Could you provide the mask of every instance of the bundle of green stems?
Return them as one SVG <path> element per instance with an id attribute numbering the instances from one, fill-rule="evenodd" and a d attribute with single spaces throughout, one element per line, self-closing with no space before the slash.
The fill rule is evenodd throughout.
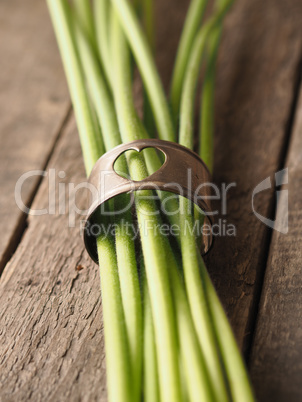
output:
<path id="1" fill-rule="evenodd" d="M 159 193 L 159 200 L 166 201 L 166 210 L 178 209 L 170 218 L 180 226 L 180 236 L 175 242 L 155 229 L 164 219 L 158 212 L 159 205 L 148 189 L 135 193 L 136 220 L 140 231 L 140 253 L 134 242 L 132 233 L 123 229 L 126 223 L 133 223 L 134 217 L 130 211 L 114 216 L 115 234 L 100 235 L 97 240 L 100 271 L 105 341 L 108 399 L 115 402 L 156 401 L 170 402 L 185 401 L 232 401 L 241 402 L 254 400 L 246 370 L 228 321 L 210 279 L 200 252 L 200 246 L 193 231 L 185 231 L 186 224 L 194 226 L 194 214 L 188 200 L 171 198 L 165 193 Z M 203 18 L 208 0 L 192 0 L 188 10 L 176 58 L 169 99 L 165 96 L 153 56 L 154 40 L 152 0 L 138 0 L 133 4 L 125 0 L 58 0 L 47 0 L 68 83 L 79 133 L 87 175 L 102 154 L 121 143 L 156 136 L 162 140 L 175 141 L 193 150 L 194 130 L 193 123 L 196 89 L 202 65 L 204 71 L 200 102 L 199 154 L 212 172 L 213 160 L 213 123 L 215 67 L 223 20 L 232 0 L 217 0 L 208 18 Z M 131 175 L 132 179 L 141 180 L 161 166 L 160 158 L 151 148 L 141 153 L 130 151 L 116 163 L 116 169 Z M 144 118 L 139 117 L 133 101 L 133 73 L 135 67 L 139 71 L 144 87 Z M 113 210 L 128 201 L 126 195 L 115 200 L 110 206 Z"/>

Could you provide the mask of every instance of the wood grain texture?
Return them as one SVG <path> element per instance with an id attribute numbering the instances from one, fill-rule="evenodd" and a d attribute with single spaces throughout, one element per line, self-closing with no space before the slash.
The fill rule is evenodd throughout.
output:
<path id="1" fill-rule="evenodd" d="M 280 200 L 277 209 L 277 220 L 285 219 L 287 205 L 286 198 L 288 193 L 288 216 L 289 232 L 285 234 L 275 231 L 272 238 L 258 318 L 256 334 L 252 351 L 251 364 L 251 373 L 259 401 L 265 401 L 272 400 L 278 402 L 301 401 L 302 395 L 302 384 L 301 380 L 302 370 L 302 239 L 301 227 L 302 223 L 302 199 L 301 194 L 302 174 L 302 93 L 301 91 L 292 140 L 285 166 L 288 168 L 288 183 L 283 186 Z"/>
<path id="2" fill-rule="evenodd" d="M 255 308 L 257 304 L 266 262 L 270 231 L 252 212 L 252 192 L 256 185 L 279 169 L 288 135 L 288 126 L 301 58 L 302 38 L 302 3 L 298 0 L 285 1 L 265 0 L 242 0 L 235 3 L 231 12 L 226 21 L 219 58 L 216 97 L 216 123 L 214 181 L 219 184 L 235 182 L 236 186 L 229 190 L 227 200 L 227 214 L 218 216 L 235 225 L 237 230 L 237 237 L 216 237 L 216 243 L 207 260 L 212 278 L 225 306 L 241 347 L 244 351 L 248 349 L 255 316 Z M 255 197 L 255 208 L 262 215 L 270 217 L 273 212 L 274 196 L 269 190 Z"/>
<path id="3" fill-rule="evenodd" d="M 13 0 L 0 2 L 0 68 L 1 72 L 0 79 L 0 183 L 1 187 L 0 198 L 0 228 L 1 232 L 0 251 L 0 272 L 14 250 L 15 244 L 24 227 L 25 216 L 16 205 L 14 197 L 15 183 L 21 175 L 27 171 L 35 169 L 43 169 L 68 110 L 70 102 L 60 61 L 47 11 L 45 2 L 37 0 Z M 24 183 L 22 195 L 24 203 L 29 206 L 40 178 L 36 176 Z"/>
<path id="4" fill-rule="evenodd" d="M 98 267 L 90 261 L 83 248 L 83 243 L 79 228 L 79 215 L 74 228 L 68 228 L 68 214 L 59 215 L 58 204 L 64 198 L 58 194 L 58 182 L 77 183 L 85 179 L 81 152 L 74 120 L 72 119 L 57 146 L 56 152 L 49 164 L 49 168 L 55 168 L 57 180 L 55 201 L 56 215 L 30 216 L 27 230 L 18 249 L 4 271 L 0 285 L 0 366 L 0 401 L 22 400 L 43 401 L 80 401 L 106 400 L 104 354 L 102 332 L 102 318 L 100 306 L 100 284 Z M 49 208 L 48 188 L 48 179 L 44 179 L 33 204 L 33 209 Z M 76 199 L 79 208 L 83 207 L 87 197 L 83 192 L 78 192 Z M 66 172 L 65 180 L 59 179 L 57 174 L 62 170 Z M 82 265 L 83 269 L 77 270 L 78 265 Z"/>
<path id="5" fill-rule="evenodd" d="M 223 216 L 221 202 L 213 203 L 220 214 L 216 216 L 216 223 L 220 219 L 236 226 L 236 237 L 216 236 L 214 246 L 206 258 L 207 265 L 221 299 L 224 305 L 242 351 L 248 353 L 263 276 L 265 269 L 270 237 L 270 229 L 257 219 L 252 210 L 252 193 L 255 186 L 268 176 L 278 171 L 287 141 L 288 128 L 302 53 L 302 27 L 301 23 L 302 5 L 301 0 L 241 0 L 235 2 L 225 21 L 217 69 L 215 125 L 214 181 L 220 190 L 222 184 L 236 183 L 236 187 L 231 187 L 227 194 L 227 212 Z M 180 32 L 176 30 L 174 35 L 169 34 L 169 24 L 158 24 L 157 42 L 158 52 L 157 60 L 166 89 L 168 89 L 174 60 L 170 54 L 175 52 Z M 169 16 L 170 23 L 180 27 L 186 11 L 186 3 L 178 2 L 176 7 L 170 7 L 169 1 L 157 2 L 158 15 Z M 267 191 L 255 198 L 255 209 L 262 215 L 271 217 L 274 209 L 274 195 L 272 191 Z"/>
<path id="6" fill-rule="evenodd" d="M 237 182 L 237 187 L 229 191 L 226 221 L 236 224 L 237 234 L 235 238 L 219 237 L 207 260 L 210 271 L 230 318 L 241 346 L 245 348 L 248 343 L 246 335 L 250 332 L 262 276 L 265 267 L 269 230 L 256 219 L 251 210 L 251 194 L 255 185 L 278 169 L 287 133 L 287 124 L 291 110 L 296 74 L 301 53 L 302 32 L 300 21 L 302 5 L 299 0 L 284 1 L 239 0 L 227 18 L 218 67 L 216 114 L 217 120 L 215 162 L 215 182 Z M 98 268 L 88 261 L 79 233 L 78 220 L 76 227 L 68 229 L 67 216 L 56 215 L 29 218 L 27 230 L 16 252 L 4 272 L 0 284 L 0 399 L 4 401 L 17 400 L 47 401 L 56 400 L 106 400 L 104 356 Z M 157 59 L 166 89 L 170 79 L 175 50 L 187 2 L 157 1 Z M 67 172 L 66 182 L 80 182 L 85 176 L 75 125 L 73 119 L 58 141 L 49 166 Z M 256 200 L 257 210 L 264 215 L 269 215 L 273 205 L 273 194 L 269 192 Z M 44 179 L 32 208 L 48 208 L 47 179 Z M 61 84 L 52 84 L 53 94 L 60 93 Z M 85 266 L 83 270 L 75 271 L 79 264 Z M 78 205 L 84 200 L 79 196 Z M 48 40 L 53 41 L 51 33 Z"/>

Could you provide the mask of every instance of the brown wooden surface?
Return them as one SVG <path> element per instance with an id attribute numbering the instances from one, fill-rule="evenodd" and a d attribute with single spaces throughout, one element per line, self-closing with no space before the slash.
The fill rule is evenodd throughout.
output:
<path id="1" fill-rule="evenodd" d="M 302 400 L 302 384 L 301 380 L 302 370 L 302 238 L 301 228 L 302 222 L 302 199 L 301 195 L 302 179 L 302 93 L 301 91 L 293 134 L 288 155 L 285 166 L 288 167 L 289 182 L 283 186 L 281 190 L 288 191 L 289 230 L 286 235 L 278 232 L 274 232 L 272 239 L 257 323 L 256 334 L 252 351 L 251 366 L 252 377 L 254 382 L 256 391 L 260 401 L 272 400 L 277 402 L 296 401 Z M 283 219 L 286 212 L 286 203 L 285 198 L 281 198 L 277 210 L 277 219 Z M 281 196 L 288 196 L 284 191 Z"/>
<path id="2" fill-rule="evenodd" d="M 29 216 L 27 230 L 13 258 L 5 268 L 0 286 L 1 323 L 0 352 L 1 369 L 0 374 L 0 399 L 4 401 L 19 400 L 48 401 L 55 400 L 89 401 L 105 399 L 105 372 L 100 301 L 100 286 L 98 268 L 83 251 L 82 237 L 79 232 L 79 218 L 75 228 L 68 228 L 68 215 L 58 215 Z M 74 119 L 64 131 L 48 167 L 63 170 L 67 173 L 66 182 L 76 184 L 85 179 L 84 169 Z M 34 201 L 33 208 L 40 209 L 48 207 L 48 180 L 44 180 Z M 78 193 L 77 205 L 83 207 L 83 194 Z M 85 268 L 79 271 L 75 268 L 80 264 Z"/>
<path id="3" fill-rule="evenodd" d="M 255 186 L 267 177 L 278 171 L 283 162 L 283 153 L 286 149 L 289 124 L 297 82 L 297 74 L 300 68 L 302 40 L 302 3 L 298 0 L 285 1 L 265 0 L 242 0 L 235 3 L 233 10 L 227 20 L 219 59 L 216 98 L 216 112 L 217 120 L 214 175 L 215 182 L 236 182 L 237 186 L 229 191 L 227 222 L 236 224 L 237 237 L 219 237 L 209 257 L 209 268 L 219 294 L 224 303 L 241 347 L 246 351 L 249 347 L 258 297 L 265 268 L 270 231 L 252 212 L 252 192 Z M 274 195 L 268 190 L 255 198 L 256 209 L 262 215 L 269 217 L 273 213 Z"/>
<path id="4" fill-rule="evenodd" d="M 270 230 L 257 220 L 251 210 L 251 194 L 255 185 L 282 167 L 288 137 L 291 133 L 290 121 L 295 107 L 294 101 L 301 53 L 302 35 L 302 3 L 298 0 L 285 1 L 239 0 L 226 20 L 218 67 L 216 114 L 217 123 L 214 178 L 218 184 L 236 182 L 236 188 L 229 191 L 227 222 L 236 224 L 237 234 L 236 238 L 219 237 L 207 260 L 210 272 L 227 311 L 241 347 L 248 352 L 254 325 L 270 241 Z M 75 228 L 68 228 L 67 215 L 46 215 L 28 218 L 28 228 L 9 263 L 5 267 L 0 284 L 0 400 L 8 401 L 13 400 L 106 400 L 105 383 L 105 372 L 98 268 L 88 261 L 79 232 L 79 219 Z M 1 209 L 14 204 L 5 200 L 11 196 L 18 175 L 29 169 L 41 167 L 50 154 L 56 135 L 47 143 L 51 133 L 58 133 L 68 106 L 68 93 L 62 83 L 62 71 L 44 3 L 32 0 L 30 23 L 24 27 L 25 2 L 15 1 L 0 4 L 6 13 L 20 6 L 20 32 L 28 30 L 29 37 L 35 38 L 37 34 L 30 31 L 36 23 L 44 33 L 40 35 L 38 51 L 28 46 L 26 54 L 28 60 L 35 58 L 36 52 L 46 54 L 47 58 L 36 63 L 31 85 L 20 82 L 18 87 L 24 102 L 12 107 L 10 114 L 19 123 L 18 136 L 27 144 L 20 115 L 30 120 L 32 132 L 43 132 L 44 137 L 34 136 L 29 151 L 20 152 L 12 144 L 1 157 L 1 164 L 14 158 L 17 171 L 9 180 L 0 176 L 1 190 L 5 188 Z M 157 12 L 158 42 L 157 59 L 166 88 L 170 78 L 174 55 L 182 21 L 185 15 L 186 2 L 156 1 Z M 68 175 L 64 181 L 77 183 L 84 178 L 84 170 L 74 121 L 71 117 L 56 143 L 47 167 L 65 171 Z M 256 201 L 257 210 L 263 215 L 272 216 L 274 205 L 274 194 L 266 191 Z M 24 99 L 33 97 L 36 105 L 48 104 L 52 96 L 58 96 L 59 100 L 49 113 L 34 114 Z M 48 207 L 47 181 L 45 177 L 33 201 L 33 208 Z M 271 363 L 261 360 L 256 369 L 270 381 L 268 369 Z M 7 78 L 8 91 L 13 99 L 17 96 L 13 80 Z M 14 126 L 3 129 L 1 125 L 1 139 L 14 134 Z M 16 43 L 16 59 L 26 57 L 21 45 Z M 27 92 L 33 85 L 40 97 Z M 24 154 L 30 162 L 30 167 L 20 159 Z M 269 353 L 272 360 L 278 352 L 277 347 Z M 257 375 L 253 375 L 256 387 L 260 387 Z M 85 267 L 80 271 L 75 271 L 79 263 Z M 13 45 L 5 51 L 13 52 Z M 37 141 L 37 152 L 32 150 Z M 79 195 L 79 204 L 84 201 Z M 46 87 L 42 92 L 40 84 Z M 28 193 L 33 193 L 34 185 Z"/>
<path id="5" fill-rule="evenodd" d="M 17 207 L 14 200 L 14 190 L 16 182 L 23 173 L 35 169 L 43 169 L 46 164 L 68 110 L 70 103 L 62 67 L 61 66 L 45 2 L 33 0 L 11 0 L 0 2 L 0 112 L 0 134 L 1 138 L 0 155 L 0 181 L 1 185 L 0 200 L 1 205 L 0 214 L 0 229 L 1 233 L 0 252 L 0 273 L 16 247 L 25 225 L 25 216 Z M 37 176 L 26 181 L 23 187 L 23 199 L 25 204 L 29 205 L 35 193 L 39 180 Z"/>

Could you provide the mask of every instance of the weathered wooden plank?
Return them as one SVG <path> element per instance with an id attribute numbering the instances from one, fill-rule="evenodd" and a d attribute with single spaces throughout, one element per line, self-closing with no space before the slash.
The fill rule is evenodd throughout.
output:
<path id="1" fill-rule="evenodd" d="M 28 227 L 16 252 L 4 270 L 0 285 L 0 366 L 0 401 L 22 400 L 45 401 L 57 400 L 88 401 L 106 400 L 103 340 L 102 335 L 102 319 L 100 305 L 100 280 L 97 266 L 89 261 L 89 257 L 83 251 L 83 244 L 79 229 L 79 216 L 76 222 L 76 227 L 68 228 L 68 214 L 59 215 L 58 205 L 59 201 L 58 182 L 78 183 L 85 179 L 81 151 L 73 118 L 58 143 L 57 149 L 49 164 L 49 168 L 55 168 L 57 181 L 55 202 L 56 208 L 56 215 L 29 216 Z M 43 180 L 33 204 L 33 209 L 49 208 L 48 179 Z M 83 191 L 78 193 L 77 202 L 79 209 L 86 201 Z M 66 172 L 65 180 L 59 179 L 58 174 L 61 170 Z M 79 264 L 85 267 L 78 271 Z"/>
<path id="2" fill-rule="evenodd" d="M 258 301 L 269 245 L 270 230 L 253 215 L 252 208 L 252 193 L 255 186 L 264 179 L 277 171 L 284 152 L 283 147 L 287 141 L 287 132 L 300 62 L 302 39 L 302 27 L 300 20 L 302 13 L 302 3 L 298 0 L 284 1 L 241 0 L 236 2 L 226 20 L 218 61 L 215 116 L 216 116 L 214 181 L 221 190 L 222 183 L 237 183 L 227 193 L 227 215 L 218 214 L 215 222 L 226 219 L 227 224 L 235 225 L 237 232 L 235 237 L 217 236 L 213 247 L 206 259 L 208 267 L 222 301 L 226 309 L 241 348 L 246 351 L 250 344 L 250 336 L 254 326 L 255 309 Z M 170 26 L 166 24 L 158 24 L 158 62 L 166 89 L 171 76 L 173 61 L 169 52 L 165 51 L 166 45 L 175 52 L 179 35 L 169 35 Z M 157 2 L 158 15 L 169 15 L 180 27 L 186 5 L 181 2 L 175 7 L 169 8 L 169 2 Z M 273 213 L 274 193 L 267 190 L 255 199 L 255 207 L 260 214 L 268 217 Z M 221 213 L 221 202 L 217 202 L 216 207 Z M 163 36 L 166 40 L 160 41 Z"/>
<path id="3" fill-rule="evenodd" d="M 302 368 L 302 335 L 301 331 L 302 315 L 302 235 L 301 231 L 302 219 L 302 200 L 301 195 L 302 172 L 302 90 L 296 117 L 293 136 L 285 165 L 288 169 L 288 184 L 283 186 L 281 196 L 277 210 L 277 220 L 285 219 L 288 195 L 288 218 L 289 230 L 286 235 L 276 231 L 273 233 L 258 317 L 256 333 L 252 351 L 251 364 L 251 372 L 259 401 L 300 401 L 302 397 L 302 384 L 301 380 Z"/>
<path id="4" fill-rule="evenodd" d="M 302 3 L 298 0 L 285 1 L 265 0 L 243 0 L 234 3 L 233 9 L 226 21 L 219 60 L 216 99 L 216 111 L 217 121 L 215 152 L 214 181 L 219 184 L 235 182 L 237 186 L 228 190 L 227 215 L 219 217 L 236 226 L 237 233 L 236 237 L 217 237 L 216 242 L 207 260 L 216 287 L 225 306 L 241 347 L 245 351 L 250 345 L 250 334 L 253 328 L 254 317 L 266 261 L 270 231 L 252 212 L 252 191 L 259 182 L 278 171 L 283 155 L 283 148 L 287 141 L 287 132 L 301 55 L 302 39 Z M 273 212 L 274 194 L 268 190 L 255 197 L 255 209 L 262 215 L 270 217 Z"/>
<path id="5" fill-rule="evenodd" d="M 218 238 L 208 261 L 217 286 L 242 346 L 249 328 L 258 285 L 257 278 L 264 266 L 264 244 L 268 232 L 251 213 L 251 191 L 256 184 L 277 169 L 286 132 L 286 123 L 290 112 L 295 74 L 300 54 L 301 36 L 299 19 L 301 4 L 296 0 L 285 2 L 243 0 L 237 3 L 227 21 L 218 70 L 216 155 L 215 180 L 219 183 L 236 181 L 237 188 L 229 192 L 227 221 L 236 224 L 238 235 L 234 238 Z M 88 260 L 77 228 L 67 229 L 67 216 L 46 216 L 29 218 L 29 226 L 15 254 L 5 270 L 0 285 L 0 395 L 3 400 L 37 400 L 86 400 L 107 399 L 104 390 L 104 360 L 98 270 Z M 158 60 L 167 83 L 171 69 L 176 36 L 183 18 L 185 5 L 181 2 L 179 12 L 171 2 L 157 2 L 159 38 L 165 37 L 169 44 L 166 48 L 164 41 L 158 40 Z M 81 155 L 73 121 L 58 143 L 49 167 L 67 171 L 66 181 L 80 182 L 84 177 Z M 33 208 L 48 208 L 47 179 L 43 181 Z M 272 204 L 272 194 L 268 194 L 256 204 L 262 214 L 267 214 Z M 167 13 L 169 9 L 171 31 L 168 36 Z M 73 270 L 80 263 L 86 268 L 78 272 Z M 278 40 L 278 53 L 273 49 Z M 80 197 L 79 204 L 84 200 Z"/>
<path id="6" fill-rule="evenodd" d="M 25 224 L 25 217 L 16 205 L 14 198 L 15 183 L 22 174 L 30 170 L 43 168 L 67 113 L 70 103 L 62 68 L 44 1 L 29 0 L 0 1 L 0 68 L 1 72 L 0 79 L 0 183 L 1 187 L 0 200 L 0 229 L 1 233 L 0 252 L 0 272 L 14 250 Z M 28 205 L 32 199 L 40 178 L 36 176 L 24 183 L 22 195 L 25 204 Z"/>

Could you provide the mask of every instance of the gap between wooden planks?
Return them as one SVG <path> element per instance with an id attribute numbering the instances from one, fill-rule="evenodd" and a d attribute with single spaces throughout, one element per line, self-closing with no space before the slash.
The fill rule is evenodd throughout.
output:
<path id="1" fill-rule="evenodd" d="M 216 113 L 217 117 L 215 179 L 217 183 L 236 181 L 237 187 L 229 193 L 227 221 L 236 224 L 238 235 L 234 238 L 218 238 L 208 261 L 209 268 L 223 302 L 226 307 L 241 346 L 246 347 L 249 342 L 246 336 L 252 329 L 254 310 L 266 259 L 269 231 L 251 213 L 251 193 L 255 185 L 278 169 L 283 146 L 286 142 L 286 127 L 290 113 L 301 46 L 300 1 L 285 2 L 242 0 L 236 4 L 227 20 L 218 69 Z M 68 231 L 65 217 L 46 216 L 41 218 L 29 218 L 29 228 L 4 273 L 0 287 L 1 322 L 0 366 L 0 394 L 4 400 L 13 394 L 17 399 L 50 400 L 55 396 L 64 399 L 106 398 L 104 391 L 105 377 L 98 270 L 89 263 L 77 229 Z M 185 4 L 173 5 L 170 1 L 157 2 L 157 16 L 170 16 L 169 25 L 164 18 L 158 18 L 158 38 L 165 37 L 167 41 L 158 41 L 158 62 L 167 87 L 167 80 L 170 76 L 177 37 L 184 16 Z M 67 180 L 79 181 L 84 177 L 81 155 L 74 124 L 70 122 L 58 143 L 49 165 L 68 172 Z M 268 193 L 255 204 L 262 215 L 271 214 L 273 194 Z M 47 181 L 44 180 L 33 205 L 40 208 L 47 205 L 46 195 Z M 86 267 L 81 271 L 74 271 L 78 263 Z"/>
<path id="2" fill-rule="evenodd" d="M 217 237 L 215 246 L 207 259 L 211 275 L 231 321 L 241 348 L 248 353 L 255 319 L 256 309 L 265 269 L 271 230 L 256 218 L 252 210 L 252 191 L 258 183 L 278 171 L 283 160 L 286 145 L 293 102 L 295 97 L 298 73 L 300 67 L 302 40 L 302 26 L 300 22 L 302 13 L 302 3 L 298 0 L 287 1 L 261 0 L 235 1 L 231 15 L 227 19 L 219 57 L 216 99 L 216 119 L 214 179 L 217 183 L 228 182 L 235 182 L 237 186 L 229 191 L 227 221 L 236 225 L 237 237 Z M 263 216 L 272 217 L 275 197 L 273 190 L 265 192 L 255 198 L 255 209 Z"/>
<path id="3" fill-rule="evenodd" d="M 56 215 L 29 216 L 28 221 L 28 228 L 13 258 L 4 271 L 0 285 L 1 324 L 0 328 L 0 400 L 9 400 L 13 395 L 14 400 L 87 400 L 105 400 L 105 372 L 102 327 L 102 319 L 100 305 L 100 283 L 98 267 L 90 261 L 83 248 L 83 242 L 79 227 L 79 216 L 73 229 L 68 227 L 68 215 L 58 215 L 58 185 L 56 191 Z M 71 119 L 66 128 L 49 163 L 49 167 L 66 173 L 65 183 L 77 183 L 85 180 L 84 167 L 74 119 Z M 48 208 L 49 203 L 48 191 L 49 187 L 48 178 L 42 182 L 33 204 L 34 209 Z M 82 191 L 77 198 L 78 208 L 85 208 L 86 194 Z M 78 270 L 79 264 L 84 269 Z"/>
<path id="4" fill-rule="evenodd" d="M 272 400 L 276 402 L 298 401 L 302 400 L 302 384 L 301 380 L 302 368 L 302 238 L 301 230 L 302 216 L 302 200 L 301 196 L 302 178 L 302 91 L 300 91 L 300 98 L 297 110 L 293 134 L 285 166 L 288 170 L 288 184 L 284 184 L 281 189 L 281 198 L 277 210 L 277 219 L 284 219 L 288 210 L 288 233 L 284 234 L 276 231 L 273 233 L 268 262 L 266 269 L 265 277 L 250 364 L 252 377 L 259 401 L 265 401 Z M 288 196 L 288 207 L 286 200 Z"/>
<path id="5" fill-rule="evenodd" d="M 23 173 L 36 169 L 44 169 L 63 125 L 70 106 L 70 102 L 64 76 L 52 31 L 45 2 L 34 0 L 13 0 L 0 2 L 0 51 L 1 55 L 0 62 L 0 137 L 1 141 L 0 150 L 0 181 L 1 185 L 0 200 L 0 229 L 1 233 L 0 250 L 0 273 L 15 250 L 26 227 L 26 215 L 17 207 L 14 197 L 14 191 L 16 182 Z M 42 177 L 36 176 L 24 182 L 22 197 L 25 204 L 30 205 Z"/>

